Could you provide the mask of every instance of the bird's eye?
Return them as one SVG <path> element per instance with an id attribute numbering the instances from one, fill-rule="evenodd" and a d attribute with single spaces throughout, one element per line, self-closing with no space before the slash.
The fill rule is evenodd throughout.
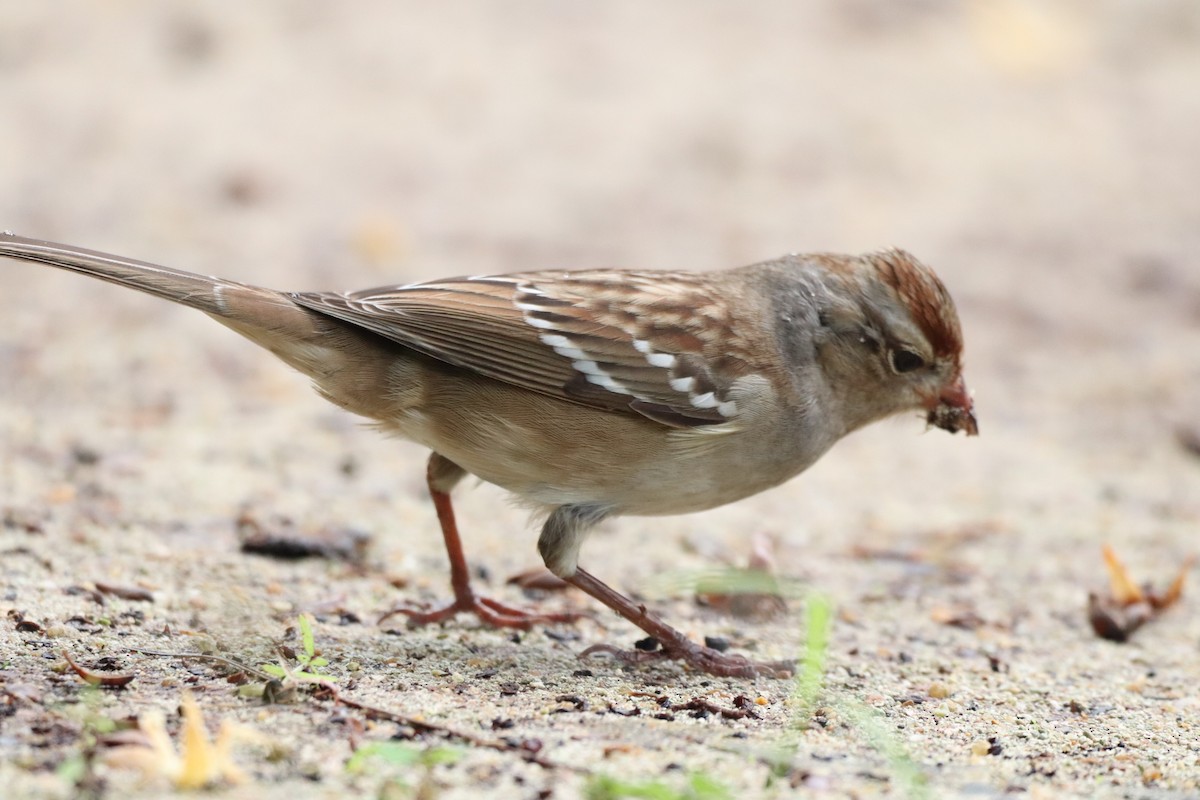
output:
<path id="1" fill-rule="evenodd" d="M 891 357 L 893 369 L 898 373 L 907 373 L 924 367 L 926 362 L 920 355 L 910 350 L 901 349 L 892 352 Z"/>

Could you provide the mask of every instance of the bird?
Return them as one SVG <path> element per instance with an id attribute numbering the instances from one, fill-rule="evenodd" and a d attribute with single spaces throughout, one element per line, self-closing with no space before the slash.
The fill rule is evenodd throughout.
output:
<path id="1" fill-rule="evenodd" d="M 0 255 L 77 272 L 200 310 L 307 376 L 324 399 L 430 451 L 425 476 L 449 557 L 453 601 L 437 609 L 399 608 L 413 625 L 438 623 L 465 612 L 492 626 L 520 628 L 574 620 L 580 616 L 518 609 L 474 592 L 451 502 L 451 490 L 468 474 L 502 488 L 545 517 L 536 545 L 547 569 L 649 634 L 660 646 L 651 653 L 595 644 L 580 655 L 607 653 L 630 664 L 655 659 L 677 660 L 697 671 L 726 677 L 787 677 L 793 663 L 756 661 L 695 642 L 579 565 L 581 546 L 597 522 L 626 515 L 672 515 L 706 510 L 737 501 L 783 483 L 807 469 L 845 435 L 877 420 L 906 412 L 923 414 L 927 425 L 972 436 L 978 433 L 974 402 L 963 377 L 963 336 L 954 301 L 934 271 L 899 248 L 850 256 L 831 253 L 792 254 L 742 267 L 715 271 L 593 269 L 536 271 L 451 278 L 347 292 L 278 291 L 30 237 L 0 232 Z"/>

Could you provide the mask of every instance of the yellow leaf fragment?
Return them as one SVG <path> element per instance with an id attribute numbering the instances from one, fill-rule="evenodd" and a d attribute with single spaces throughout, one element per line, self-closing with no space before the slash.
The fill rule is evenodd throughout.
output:
<path id="1" fill-rule="evenodd" d="M 147 744 L 118 747 L 108 753 L 105 760 L 112 767 L 138 769 L 146 779 L 166 778 L 179 790 L 205 789 L 222 783 L 237 784 L 247 781 L 245 773 L 235 764 L 232 755 L 232 746 L 235 741 L 264 742 L 266 738 L 254 730 L 223 720 L 215 741 L 209 739 L 202 711 L 191 692 L 184 692 L 181 702 L 182 720 L 179 752 L 175 747 L 167 731 L 162 711 L 149 711 L 139 717 L 139 726 Z"/>
<path id="2" fill-rule="evenodd" d="M 1112 600 L 1121 605 L 1130 605 L 1144 601 L 1143 593 L 1130 577 L 1127 569 L 1117 556 L 1111 546 L 1105 545 L 1103 549 L 1103 555 L 1109 574 Z"/>

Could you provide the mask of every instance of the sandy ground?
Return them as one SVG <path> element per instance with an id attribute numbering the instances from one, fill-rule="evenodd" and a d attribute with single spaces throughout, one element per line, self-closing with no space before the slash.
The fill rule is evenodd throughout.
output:
<path id="1" fill-rule="evenodd" d="M 807 602 L 794 598 L 786 618 L 749 622 L 705 610 L 661 575 L 744 564 L 755 535 L 775 536 L 778 573 L 835 604 L 825 683 L 814 711 L 789 700 L 791 682 L 714 679 L 663 666 L 629 671 L 574 655 L 592 642 L 632 643 L 639 633 L 611 617 L 513 638 L 462 621 L 413 632 L 374 619 L 394 603 L 445 597 L 445 567 L 417 447 L 384 440 L 311 394 L 301 379 L 198 313 L 31 264 L 0 263 L 0 714 L 0 776 L 8 796 L 158 796 L 169 784 L 99 762 L 75 788 L 89 744 L 108 723 L 162 710 L 174 735 L 184 689 L 195 694 L 211 725 L 236 720 L 272 742 L 236 748 L 249 782 L 225 797 L 405 796 L 396 781 L 440 797 L 577 797 L 595 774 L 680 787 L 699 771 L 738 796 L 1196 797 L 1200 790 L 1200 602 L 1193 593 L 1123 646 L 1095 638 L 1083 615 L 1087 591 L 1105 588 L 1100 545 L 1112 542 L 1137 576 L 1165 582 L 1200 545 L 1200 459 L 1178 437 L 1200 427 L 1200 7 L 1190 0 L 1062 2 L 601 3 L 46 2 L 10 4 L 0 25 L 0 227 L 281 288 L 346 289 L 453 274 L 584 266 L 718 268 L 801 250 L 910 249 L 939 270 L 959 302 L 982 435 L 969 441 L 898 419 L 853 436 L 792 484 L 733 506 L 693 517 L 617 520 L 588 542 L 585 565 L 646 598 L 690 634 L 720 636 L 763 658 L 800 654 Z M 314 612 L 316 641 L 346 696 L 513 746 L 462 745 L 455 763 L 429 768 L 368 759 L 365 771 L 346 769 L 353 746 L 405 736 L 405 726 L 307 696 L 275 706 L 240 697 L 216 663 L 135 654 L 130 647 L 268 662 L 301 611 Z M 537 564 L 534 530 L 495 488 L 459 493 L 469 554 L 500 598 L 557 608 L 592 608 L 581 596 L 524 597 L 503 578 Z M 303 536 L 360 529 L 371 537 L 360 565 L 325 558 L 287 563 L 239 552 L 236 519 L 245 514 L 273 530 L 287 517 Z M 63 648 L 84 665 L 136 675 L 126 690 L 89 690 L 62 665 Z M 758 719 L 670 711 L 698 697 L 727 709 L 746 695 Z M 153 602 L 97 597 L 91 589 L 101 582 L 150 589 Z M 790 774 L 768 786 L 768 756 L 790 740 Z M 540 743 L 544 766 L 524 761 L 519 743 Z"/>

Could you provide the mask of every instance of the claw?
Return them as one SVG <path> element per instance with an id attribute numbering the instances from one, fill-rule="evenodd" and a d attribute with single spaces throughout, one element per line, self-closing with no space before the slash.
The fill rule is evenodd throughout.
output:
<path id="1" fill-rule="evenodd" d="M 762 677 L 783 679 L 791 677 L 795 672 L 795 664 L 787 661 L 769 662 L 756 662 L 739 655 L 725 654 L 708 647 L 685 640 L 680 643 L 674 643 L 656 651 L 625 650 L 606 643 L 593 645 L 580 652 L 579 658 L 586 658 L 599 654 L 609 655 L 622 664 L 639 665 L 666 660 L 679 660 L 699 671 L 721 677 L 757 678 Z"/>
<path id="2" fill-rule="evenodd" d="M 432 610 L 425 610 L 401 606 L 391 609 L 379 618 L 377 625 L 396 614 L 402 614 L 408 617 L 408 627 L 413 628 L 444 621 L 462 613 L 472 613 L 486 625 L 499 628 L 515 628 L 525 630 L 539 624 L 571 623 L 586 618 L 585 614 L 575 612 L 553 613 L 543 613 L 527 611 L 509 606 L 491 598 L 471 595 Z"/>

